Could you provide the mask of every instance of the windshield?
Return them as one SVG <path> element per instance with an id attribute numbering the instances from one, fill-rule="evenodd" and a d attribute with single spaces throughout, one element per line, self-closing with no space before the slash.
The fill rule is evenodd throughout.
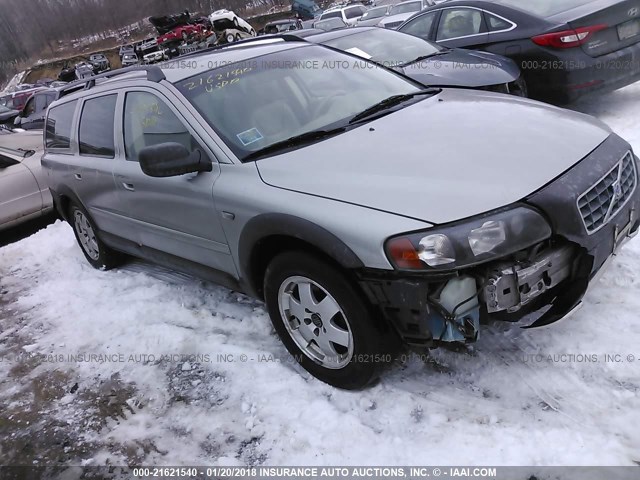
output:
<path id="1" fill-rule="evenodd" d="M 326 45 L 358 55 L 389 67 L 402 66 L 423 57 L 427 57 L 444 49 L 438 45 L 410 35 L 387 29 L 374 29 L 337 38 L 322 43 Z"/>
<path id="2" fill-rule="evenodd" d="M 390 15 L 394 15 L 420 11 L 422 4 L 419 0 L 415 2 L 411 2 L 397 5 L 391 8 Z"/>
<path id="3" fill-rule="evenodd" d="M 365 20 L 379 18 L 384 16 L 387 10 L 387 9 L 386 5 L 385 7 L 379 7 L 368 10 L 367 10 L 361 18 L 361 20 Z"/>
<path id="4" fill-rule="evenodd" d="M 421 91 L 417 85 L 381 67 L 322 47 L 309 45 L 267 55 L 254 59 L 225 66 L 179 81 L 175 85 L 220 136 L 232 151 L 242 160 L 252 153 L 292 137 L 310 132 L 349 126 L 349 122 L 355 115 L 392 96 L 410 94 Z"/>
<path id="5" fill-rule="evenodd" d="M 320 18 L 323 20 L 331 18 L 342 18 L 342 12 L 338 10 L 338 11 L 327 12 L 322 14 Z"/>
<path id="6" fill-rule="evenodd" d="M 314 24 L 314 28 L 315 28 L 327 31 L 344 27 L 346 24 L 339 18 L 331 18 L 324 20 L 320 20 Z"/>

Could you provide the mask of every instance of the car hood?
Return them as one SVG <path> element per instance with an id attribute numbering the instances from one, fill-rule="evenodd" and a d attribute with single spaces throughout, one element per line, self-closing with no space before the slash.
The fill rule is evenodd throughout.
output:
<path id="1" fill-rule="evenodd" d="M 410 12 L 399 14 L 387 16 L 384 17 L 380 23 L 380 25 L 384 25 L 388 23 L 398 22 L 400 21 L 404 21 L 416 14 L 417 12 L 413 11 L 415 12 Z"/>
<path id="2" fill-rule="evenodd" d="M 472 90 L 446 89 L 439 94 L 339 135 L 303 148 L 258 161 L 257 168 L 264 182 L 272 186 L 359 205 L 438 224 L 454 221 L 496 209 L 520 200 L 544 186 L 585 157 L 612 133 L 607 126 L 595 118 L 522 98 Z"/>
<path id="3" fill-rule="evenodd" d="M 502 84 L 512 82 L 521 75 L 518 66 L 510 59 L 489 53 L 470 50 L 454 49 L 421 61 L 403 66 L 400 70 L 409 77 L 426 85 L 447 86 L 458 86 L 474 88 Z"/>

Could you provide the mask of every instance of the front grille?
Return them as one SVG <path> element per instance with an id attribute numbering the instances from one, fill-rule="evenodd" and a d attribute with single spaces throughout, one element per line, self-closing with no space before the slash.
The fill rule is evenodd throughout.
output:
<path id="1" fill-rule="evenodd" d="M 637 177 L 634 155 L 629 151 L 607 174 L 592 187 L 578 198 L 578 207 L 586 229 L 589 234 L 593 234 L 608 223 L 624 206 L 631 197 L 636 187 Z"/>

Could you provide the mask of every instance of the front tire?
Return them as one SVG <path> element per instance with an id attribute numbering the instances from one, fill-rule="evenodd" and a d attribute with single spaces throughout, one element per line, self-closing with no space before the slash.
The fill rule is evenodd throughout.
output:
<path id="1" fill-rule="evenodd" d="M 266 271 L 264 282 L 265 299 L 274 328 L 290 354 L 309 372 L 321 381 L 342 389 L 359 389 L 367 386 L 377 379 L 382 368 L 393 360 L 389 339 L 385 339 L 381 328 L 371 310 L 343 273 L 331 265 L 311 255 L 301 252 L 290 252 L 278 255 L 269 265 Z"/>
<path id="2" fill-rule="evenodd" d="M 121 264 L 123 260 L 123 255 L 118 252 L 112 250 L 103 243 L 98 236 L 96 227 L 86 211 L 82 208 L 75 204 L 70 207 L 69 214 L 69 222 L 72 227 L 77 241 L 86 259 L 94 268 L 102 270 L 108 270 Z"/>

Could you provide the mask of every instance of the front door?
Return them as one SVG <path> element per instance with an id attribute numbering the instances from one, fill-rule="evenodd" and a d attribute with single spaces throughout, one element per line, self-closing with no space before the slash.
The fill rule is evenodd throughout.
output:
<path id="1" fill-rule="evenodd" d="M 143 173 L 138 162 L 138 156 L 141 149 L 148 146 L 168 142 L 176 142 L 185 146 L 189 151 L 200 150 L 205 156 L 212 157 L 212 153 L 207 150 L 180 113 L 169 101 L 158 93 L 147 91 L 130 91 L 125 94 L 123 109 L 123 145 L 126 160 L 114 165 L 114 178 L 120 195 L 126 202 L 130 223 L 139 236 L 139 243 L 143 246 L 213 268 L 236 276 L 236 270 L 213 200 L 213 186 L 220 173 L 219 166 L 213 157 L 213 171 L 188 174 L 165 178 L 154 178 Z"/>

